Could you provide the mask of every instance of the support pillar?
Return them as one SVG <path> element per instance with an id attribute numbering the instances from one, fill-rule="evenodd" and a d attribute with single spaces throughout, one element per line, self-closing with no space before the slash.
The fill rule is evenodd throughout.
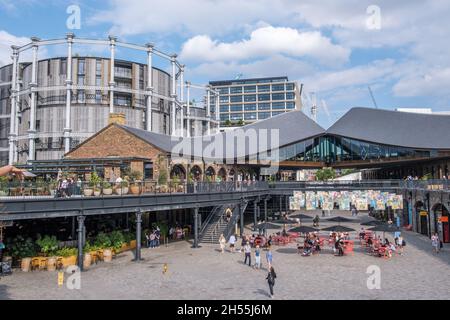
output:
<path id="1" fill-rule="evenodd" d="M 265 223 L 269 222 L 267 220 L 267 199 L 264 199 L 264 221 Z M 266 238 L 267 234 L 267 230 L 268 229 L 264 228 L 264 235 Z"/>
<path id="2" fill-rule="evenodd" d="M 186 117 L 187 121 L 186 126 L 186 133 L 187 137 L 190 137 L 191 135 L 191 129 L 190 110 L 190 82 L 186 82 L 187 98 L 186 105 L 187 103 L 186 112 Z"/>
<path id="3" fill-rule="evenodd" d="M 241 238 L 243 237 L 244 233 L 244 216 L 243 207 L 244 205 L 242 201 L 238 206 L 239 210 L 240 218 L 240 234 Z"/>
<path id="4" fill-rule="evenodd" d="M 112 36 L 109 36 L 110 44 L 110 80 L 109 84 L 110 90 L 110 106 L 109 104 L 110 109 L 109 112 L 110 114 L 114 113 L 114 97 L 115 77 L 115 45 L 117 38 Z"/>
<path id="5" fill-rule="evenodd" d="M 84 258 L 83 251 L 83 234 L 84 226 L 85 216 L 79 215 L 81 216 L 77 216 L 78 226 L 78 266 L 80 269 L 80 271 L 83 271 L 83 256 Z"/>
<path id="6" fill-rule="evenodd" d="M 65 82 L 66 86 L 66 103 L 65 116 L 64 139 L 65 153 L 68 153 L 70 150 L 70 145 L 71 139 L 70 135 L 72 130 L 71 129 L 71 91 L 73 82 L 72 73 L 72 49 L 74 34 L 70 32 L 67 36 L 68 51 L 66 71 L 67 73 L 67 77 Z"/>
<path id="7" fill-rule="evenodd" d="M 146 130 L 148 131 L 152 131 L 152 98 L 153 92 L 152 71 L 152 62 L 153 44 L 148 43 L 150 44 L 147 44 L 147 90 L 148 92 L 146 104 Z"/>
<path id="8" fill-rule="evenodd" d="M 281 194 L 279 199 L 280 209 L 280 219 L 282 215 L 282 197 Z"/>
<path id="9" fill-rule="evenodd" d="M 193 248 L 198 248 L 198 219 L 199 213 L 198 215 L 199 209 L 197 206 L 195 209 L 194 207 L 194 239 Z"/>
<path id="10" fill-rule="evenodd" d="M 40 39 L 34 37 L 30 39 L 33 41 L 32 50 L 32 69 L 31 82 L 29 85 L 31 90 L 30 113 L 30 126 L 28 132 L 29 145 L 29 149 L 28 160 L 35 160 L 35 149 L 36 127 L 36 118 L 37 98 L 35 89 L 37 86 L 37 73 L 38 57 L 38 53 L 39 43 Z"/>
<path id="11" fill-rule="evenodd" d="M 174 136 L 176 135 L 176 96 L 177 98 L 176 89 L 176 59 L 177 55 L 175 54 L 171 56 L 172 74 L 172 85 L 171 96 L 173 100 L 171 103 L 172 103 L 171 108 L 171 135 Z"/>
<path id="12" fill-rule="evenodd" d="M 211 89 L 211 88 L 209 85 L 207 88 L 207 100 L 206 109 L 207 127 L 207 133 L 205 134 L 210 135 L 211 133 L 211 121 L 210 116 L 211 118 L 210 107 Z"/>
<path id="13" fill-rule="evenodd" d="M 180 136 L 183 137 L 184 137 L 184 70 L 185 66 L 183 65 L 181 65 L 180 70 L 180 100 L 181 104 L 180 111 Z"/>
<path id="14" fill-rule="evenodd" d="M 13 165 L 14 161 L 16 149 L 16 138 L 17 136 L 15 130 L 16 125 L 17 103 L 16 95 L 18 91 L 17 85 L 18 73 L 19 46 L 12 46 L 13 53 L 12 57 L 13 61 L 12 77 L 11 92 L 11 103 L 10 124 L 9 147 L 9 156 L 8 161 L 9 165 Z"/>
<path id="15" fill-rule="evenodd" d="M 141 257 L 141 238 L 142 218 L 142 212 L 141 210 L 137 210 L 136 213 L 136 248 L 135 257 L 134 261 L 138 262 L 142 260 Z"/>
<path id="16" fill-rule="evenodd" d="M 258 206 L 256 201 L 254 201 L 254 222 L 253 231 L 257 231 L 257 220 Z"/>

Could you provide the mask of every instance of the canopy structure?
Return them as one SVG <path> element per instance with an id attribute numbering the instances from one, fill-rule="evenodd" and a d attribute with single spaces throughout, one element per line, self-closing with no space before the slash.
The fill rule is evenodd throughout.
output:
<path id="1" fill-rule="evenodd" d="M 347 232 L 356 231 L 353 229 L 345 226 L 338 225 L 334 226 L 333 226 L 321 229 L 324 231 L 328 231 L 343 232 Z"/>

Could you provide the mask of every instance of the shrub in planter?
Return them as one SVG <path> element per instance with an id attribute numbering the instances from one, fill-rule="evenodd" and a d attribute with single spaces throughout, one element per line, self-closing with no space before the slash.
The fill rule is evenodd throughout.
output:
<path id="1" fill-rule="evenodd" d="M 94 244 L 95 245 L 102 249 L 100 250 L 102 251 L 103 259 L 106 262 L 110 262 L 112 258 L 112 249 L 111 251 L 112 243 L 110 237 L 105 233 L 102 232 L 97 235 Z"/>
<path id="2" fill-rule="evenodd" d="M 42 238 L 40 236 L 36 241 L 36 243 L 40 249 L 41 254 L 46 257 L 48 257 L 47 262 L 47 266 L 46 266 L 48 271 L 55 271 L 56 269 L 56 261 L 55 253 L 58 249 L 58 241 L 55 236 L 49 236 L 47 235 Z"/>
<path id="3" fill-rule="evenodd" d="M 125 238 L 121 231 L 114 231 L 110 233 L 109 236 L 111 243 L 112 248 L 117 252 L 122 248 L 122 246 L 125 242 Z"/>
<path id="4" fill-rule="evenodd" d="M 67 267 L 72 265 L 76 265 L 78 252 L 77 248 L 65 247 L 56 252 L 57 256 L 62 258 L 62 263 L 63 267 Z"/>
<path id="5" fill-rule="evenodd" d="M 35 244 L 31 238 L 26 238 L 26 239 L 19 235 L 13 241 L 11 245 L 11 254 L 14 259 L 21 260 L 21 265 L 22 271 L 27 272 L 30 270 L 31 258 L 36 255 Z"/>

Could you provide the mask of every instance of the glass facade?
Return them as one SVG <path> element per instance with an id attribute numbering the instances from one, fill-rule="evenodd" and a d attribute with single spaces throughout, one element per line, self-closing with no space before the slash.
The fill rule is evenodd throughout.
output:
<path id="1" fill-rule="evenodd" d="M 371 143 L 343 137 L 325 135 L 323 136 L 305 140 L 288 146 L 283 147 L 278 150 L 279 161 L 316 162 L 322 162 L 330 164 L 342 162 L 356 161 L 360 162 L 362 161 L 379 162 L 392 160 L 424 158 L 429 158 L 434 156 L 432 150 L 419 150 L 408 148 Z M 260 154 L 260 159 L 268 160 L 267 154 Z"/>

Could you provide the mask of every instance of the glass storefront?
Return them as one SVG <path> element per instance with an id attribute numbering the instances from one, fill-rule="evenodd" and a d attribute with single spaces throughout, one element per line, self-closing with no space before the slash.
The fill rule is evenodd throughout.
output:
<path id="1" fill-rule="evenodd" d="M 336 162 L 355 161 L 375 161 L 422 158 L 431 158 L 435 153 L 430 150 L 419 150 L 407 148 L 370 143 L 347 138 L 327 135 L 306 140 L 287 146 L 280 148 L 278 151 L 280 161 L 305 161 L 323 162 L 331 164 Z M 260 157 L 265 160 L 262 153 Z"/>

